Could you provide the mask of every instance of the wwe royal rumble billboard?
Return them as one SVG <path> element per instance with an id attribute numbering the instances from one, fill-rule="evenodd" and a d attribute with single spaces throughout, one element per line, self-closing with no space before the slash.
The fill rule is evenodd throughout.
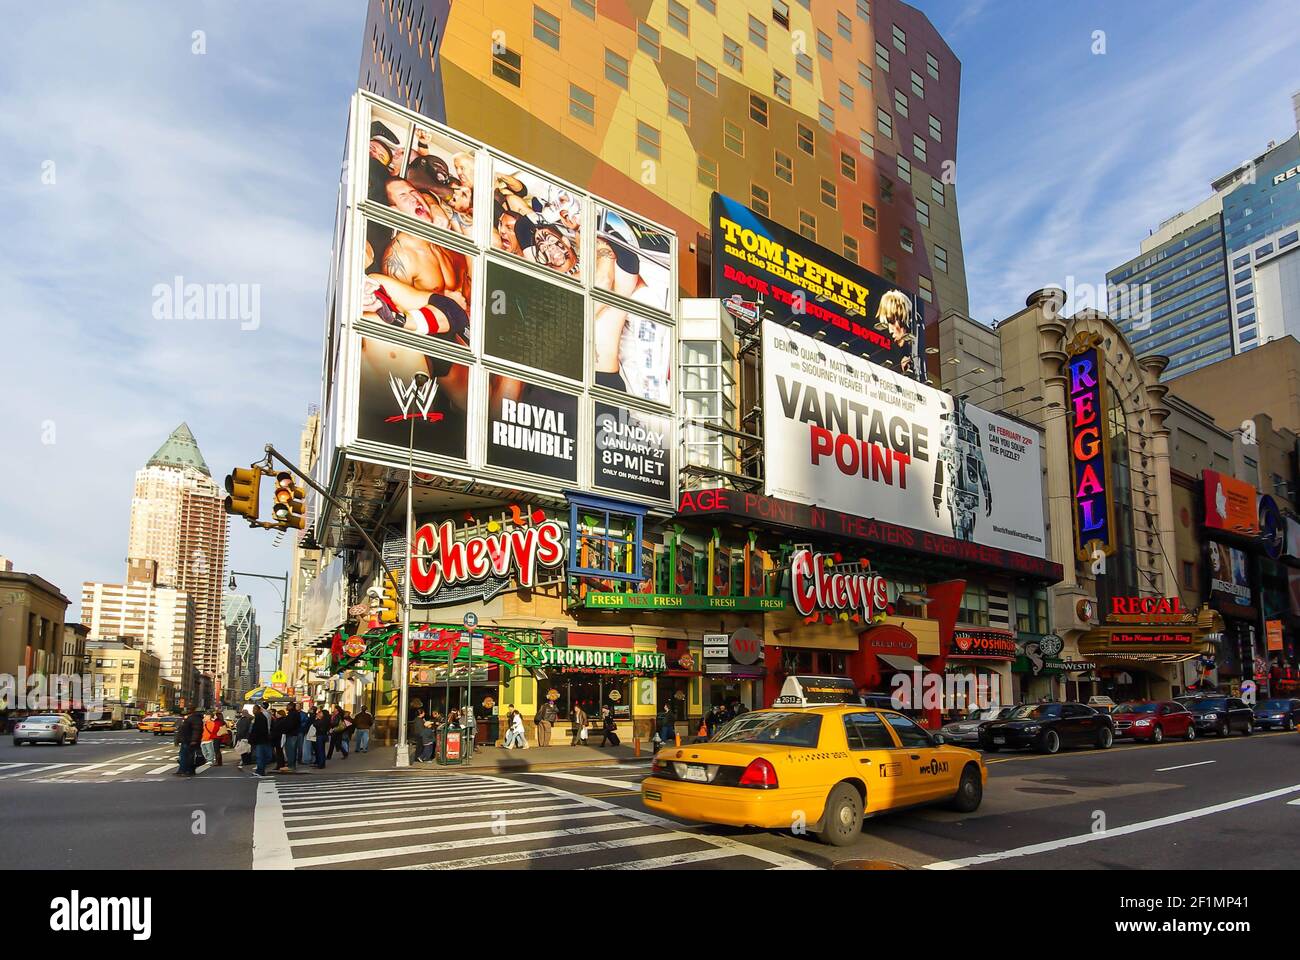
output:
<path id="1" fill-rule="evenodd" d="M 1030 429 L 769 321 L 763 325 L 765 466 L 767 495 L 886 521 L 920 530 L 1042 558 L 1045 554 L 1040 435 Z"/>

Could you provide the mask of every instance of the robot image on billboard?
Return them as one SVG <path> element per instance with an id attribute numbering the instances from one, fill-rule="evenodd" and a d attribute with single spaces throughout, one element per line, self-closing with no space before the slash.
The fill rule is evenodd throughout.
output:
<path id="1" fill-rule="evenodd" d="M 992 493 L 979 428 L 966 413 L 966 400 L 954 398 L 952 411 L 941 416 L 946 422 L 942 429 L 940 449 L 937 453 L 933 494 L 934 514 L 939 517 L 942 506 L 947 506 L 954 539 L 974 541 L 977 511 L 983 496 L 984 516 L 991 516 L 993 508 Z"/>

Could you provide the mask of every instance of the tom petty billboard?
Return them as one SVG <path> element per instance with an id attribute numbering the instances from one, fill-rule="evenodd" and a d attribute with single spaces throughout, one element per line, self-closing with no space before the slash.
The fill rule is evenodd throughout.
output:
<path id="1" fill-rule="evenodd" d="M 919 530 L 1041 558 L 1046 555 L 1041 478 L 1041 437 L 1036 431 L 769 321 L 763 324 L 765 473 L 766 495 L 885 521 Z"/>

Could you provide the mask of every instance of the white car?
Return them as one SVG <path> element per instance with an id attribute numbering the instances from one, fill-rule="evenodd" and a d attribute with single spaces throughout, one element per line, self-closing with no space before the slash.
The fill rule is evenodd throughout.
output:
<path id="1" fill-rule="evenodd" d="M 72 718 L 66 714 L 46 714 L 29 716 L 17 722 L 12 731 L 14 747 L 24 742 L 34 744 L 38 742 L 51 742 L 59 745 L 76 744 L 78 736 L 78 729 Z"/>

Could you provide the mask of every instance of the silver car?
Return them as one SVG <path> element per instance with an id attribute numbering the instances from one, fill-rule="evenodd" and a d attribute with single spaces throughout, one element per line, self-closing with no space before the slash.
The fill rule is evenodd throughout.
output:
<path id="1" fill-rule="evenodd" d="M 78 736 L 78 730 L 72 718 L 66 714 L 31 715 L 17 722 L 12 731 L 14 747 L 24 743 L 51 742 L 59 745 L 76 744 Z"/>
<path id="2" fill-rule="evenodd" d="M 959 745 L 964 744 L 977 746 L 979 742 L 979 728 L 982 723 L 993 720 L 1004 719 L 1011 713 L 1014 707 L 989 708 L 978 711 L 964 719 L 946 724 L 941 729 L 945 742 Z"/>

